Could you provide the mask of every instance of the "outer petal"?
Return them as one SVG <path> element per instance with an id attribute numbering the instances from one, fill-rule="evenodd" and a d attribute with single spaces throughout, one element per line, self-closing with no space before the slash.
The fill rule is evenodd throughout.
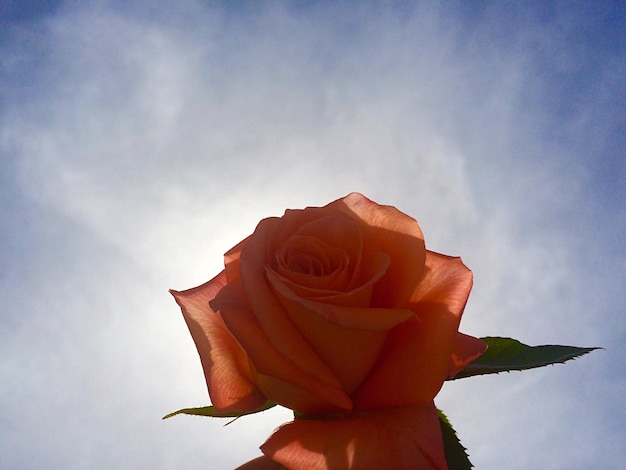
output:
<path id="1" fill-rule="evenodd" d="M 334 202 L 326 206 L 340 210 L 350 215 L 362 224 L 364 234 L 365 250 L 381 251 L 388 254 L 391 258 L 392 262 L 385 277 L 376 286 L 372 306 L 398 307 L 404 304 L 409 298 L 414 287 L 422 275 L 426 254 L 423 234 L 416 220 L 398 210 L 394 207 L 379 205 L 358 193 L 352 193 L 342 199 Z"/>
<path id="2" fill-rule="evenodd" d="M 240 242 L 224 254 L 224 260 L 226 277 L 228 282 L 230 282 L 240 277 L 239 276 L 240 256 L 243 249 L 249 238 L 249 237 Z"/>
<path id="3" fill-rule="evenodd" d="M 458 332 L 456 338 L 449 368 L 448 378 L 452 379 L 453 378 L 470 363 L 482 355 L 487 350 L 487 345 L 483 340 Z"/>
<path id="4" fill-rule="evenodd" d="M 212 403 L 219 411 L 252 411 L 262 406 L 267 400 L 254 385 L 252 372 L 246 354 L 227 329 L 220 315 L 210 308 L 209 302 L 226 283 L 226 273 L 222 272 L 210 281 L 198 287 L 180 292 L 170 291 L 181 308 L 183 315 L 199 353 Z"/>
<path id="5" fill-rule="evenodd" d="M 261 447 L 262 452 L 275 461 L 293 469 L 322 470 L 352 469 L 356 470 L 405 469 L 447 469 L 439 421 L 435 407 L 430 403 L 416 406 L 378 410 L 362 414 L 356 417 L 343 420 L 318 420 L 300 419 L 282 426 Z"/>
<path id="6" fill-rule="evenodd" d="M 448 256 L 427 250 L 424 275 L 417 285 L 411 297 L 411 303 L 428 302 L 441 303 L 446 305 L 451 314 L 460 320 L 471 290 L 473 282 L 473 274 L 463 263 L 461 258 Z"/>
<path id="7" fill-rule="evenodd" d="M 438 392 L 449 373 L 450 362 L 456 341 L 460 319 L 472 285 L 472 272 L 458 259 L 431 252 L 427 252 L 425 273 L 412 297 L 412 306 L 417 318 L 397 326 L 390 334 L 378 366 L 370 377 L 356 393 L 354 399 L 355 409 L 370 409 L 391 406 L 401 406 L 431 401 Z"/>

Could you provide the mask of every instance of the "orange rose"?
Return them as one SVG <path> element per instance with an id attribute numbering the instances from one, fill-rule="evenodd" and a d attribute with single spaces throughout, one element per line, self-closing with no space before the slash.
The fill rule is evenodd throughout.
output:
<path id="1" fill-rule="evenodd" d="M 181 308 L 201 358 L 212 403 L 218 411 L 253 412 L 270 400 L 296 411 L 299 418 L 279 428 L 261 448 L 266 457 L 253 461 L 245 468 L 272 468 L 276 462 L 293 469 L 446 468 L 439 422 L 433 400 L 446 378 L 451 377 L 486 350 L 483 341 L 458 333 L 460 319 L 472 285 L 472 273 L 459 259 L 425 250 L 423 235 L 417 221 L 390 206 L 381 206 L 355 192 L 326 206 L 286 211 L 284 217 L 263 219 L 253 234 L 225 254 L 225 270 L 203 286 L 181 292 L 172 292 Z"/>

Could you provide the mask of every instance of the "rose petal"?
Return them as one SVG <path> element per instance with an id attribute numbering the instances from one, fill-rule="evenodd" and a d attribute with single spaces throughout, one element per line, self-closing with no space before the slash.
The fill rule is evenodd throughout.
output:
<path id="1" fill-rule="evenodd" d="M 358 287 L 344 292 L 328 291 L 319 290 L 301 286 L 285 278 L 270 268 L 266 266 L 266 273 L 270 282 L 273 283 L 279 282 L 283 288 L 289 290 L 292 298 L 300 298 L 304 301 L 309 301 L 322 303 L 336 306 L 359 307 L 370 309 L 371 298 L 374 285 L 385 273 L 390 263 L 390 259 L 386 254 L 378 252 L 372 252 L 363 257 L 360 269 L 357 276 L 361 279 Z"/>
<path id="2" fill-rule="evenodd" d="M 350 316 L 356 319 L 355 324 L 361 318 L 369 318 L 376 317 L 380 313 L 386 320 L 395 319 L 403 312 L 392 311 L 392 315 L 383 315 L 387 312 L 379 312 L 363 309 L 352 309 L 306 301 L 296 296 L 291 297 L 292 293 L 277 281 L 272 281 L 280 286 L 279 289 L 286 289 L 286 295 L 277 292 L 277 297 L 292 321 L 303 336 L 322 360 L 331 368 L 340 381 L 346 393 L 351 394 L 369 373 L 374 365 L 385 341 L 387 329 L 365 329 L 347 328 L 330 321 L 318 311 L 309 310 L 306 306 L 314 305 L 318 308 L 341 309 L 345 312 L 350 312 Z M 356 310 L 362 310 L 360 318 L 354 314 Z M 269 272 L 268 277 L 272 280 L 273 273 Z M 409 311 L 405 311 L 410 316 L 414 315 Z M 346 320 L 347 315 L 341 317 Z"/>
<path id="3" fill-rule="evenodd" d="M 250 461 L 236 468 L 235 470 L 286 470 L 284 466 L 272 460 L 265 456 L 261 456 Z"/>
<path id="4" fill-rule="evenodd" d="M 261 446 L 262 452 L 273 460 L 289 468 L 300 469 L 356 469 L 361 470 L 400 469 L 447 469 L 439 421 L 436 409 L 432 403 L 415 406 L 378 410 L 362 414 L 357 417 L 340 420 L 322 420 L 300 419 L 282 426 Z"/>
<path id="5" fill-rule="evenodd" d="M 319 295 L 320 291 L 327 294 L 339 291 L 345 291 L 352 274 L 350 268 L 350 259 L 348 254 L 339 248 L 325 243 L 313 237 L 307 236 L 293 236 L 281 248 L 277 254 L 277 272 L 296 287 L 302 290 L 304 295 Z"/>
<path id="6" fill-rule="evenodd" d="M 271 240 L 271 244 L 268 247 L 270 253 L 276 252 L 281 245 L 289 238 L 295 234 L 303 227 L 309 223 L 339 211 L 328 207 L 332 207 L 332 203 L 324 207 L 307 207 L 304 209 L 287 209 L 281 219 L 280 225 Z"/>
<path id="7" fill-rule="evenodd" d="M 285 407 L 301 413 L 313 414 L 340 413 L 345 413 L 352 409 L 352 404 L 349 398 L 341 391 L 326 388 L 317 386 L 312 382 L 297 381 L 298 385 L 269 375 L 258 373 L 256 377 L 256 381 L 259 388 L 263 393 L 273 401 Z"/>
<path id="8" fill-rule="evenodd" d="M 211 303 L 212 307 L 219 310 L 222 317 L 229 330 L 247 353 L 257 372 L 256 380 L 259 387 L 266 395 L 271 400 L 298 411 L 308 412 L 313 402 L 315 412 L 322 409 L 337 408 L 351 410 L 351 401 L 342 389 L 337 381 L 337 385 L 325 383 L 318 378 L 307 373 L 293 362 L 291 357 L 287 358 L 269 341 L 258 320 L 252 312 L 244 297 L 239 279 L 229 283 L 221 289 L 218 295 Z M 272 377 L 284 384 L 281 388 L 281 396 L 269 395 L 269 389 L 259 380 L 261 375 Z M 306 401 L 300 402 L 294 399 L 286 401 L 286 394 L 282 390 L 288 386 L 293 387 L 294 392 L 298 390 L 306 390 L 311 397 Z M 328 374 L 334 377 L 329 369 Z"/>
<path id="9" fill-rule="evenodd" d="M 426 255 L 423 234 L 416 220 L 401 212 L 396 207 L 379 205 L 358 193 L 353 193 L 326 206 L 346 213 L 357 220 L 361 224 L 364 238 L 364 251 L 381 251 L 389 255 L 392 262 L 385 276 L 376 284 L 372 306 L 399 307 L 404 305 L 409 298 L 415 286 L 422 275 Z"/>
<path id="10" fill-rule="evenodd" d="M 461 258 L 448 256 L 427 250 L 424 276 L 417 285 L 411 297 L 413 303 L 426 301 L 446 304 L 451 313 L 460 320 L 471 290 L 473 282 L 473 274 L 463 263 Z"/>
<path id="11" fill-rule="evenodd" d="M 345 272 L 347 276 L 351 274 L 357 276 L 360 271 L 360 264 L 363 248 L 363 243 L 361 229 L 358 223 L 352 218 L 338 211 L 333 211 L 323 208 L 321 208 L 329 213 L 304 224 L 295 232 L 292 238 L 298 236 L 306 236 L 315 238 L 326 245 L 340 251 L 345 254 L 349 263 Z M 342 291 L 352 290 L 357 287 L 360 280 L 357 278 L 346 279 L 351 285 L 341 284 L 328 285 L 327 290 Z M 302 283 L 303 286 L 309 285 L 307 284 Z"/>
<path id="12" fill-rule="evenodd" d="M 425 272 L 411 300 L 416 319 L 399 325 L 390 332 L 378 366 L 367 381 L 356 393 L 353 399 L 356 409 L 369 409 L 390 406 L 401 406 L 430 401 L 437 394 L 449 372 L 450 363 L 456 340 L 460 319 L 472 285 L 472 272 L 457 258 L 449 257 L 428 251 Z"/>
<path id="13" fill-rule="evenodd" d="M 226 273 L 222 272 L 210 281 L 198 287 L 180 292 L 170 290 L 181 309 L 199 354 L 204 371 L 209 394 L 214 407 L 221 411 L 252 411 L 261 407 L 267 400 L 253 384 L 253 374 L 246 354 L 227 329 L 221 317 L 209 307 L 209 302 L 226 283 Z"/>
<path id="14" fill-rule="evenodd" d="M 225 270 L 228 283 L 235 279 L 239 278 L 239 274 L 240 256 L 242 250 L 249 238 L 248 237 L 229 250 L 228 252 L 224 254 L 224 258 Z"/>
<path id="15" fill-rule="evenodd" d="M 293 321 L 292 312 L 305 310 L 319 316 L 336 325 L 347 328 L 363 330 L 388 330 L 414 316 L 413 312 L 409 309 L 391 308 L 374 308 L 343 305 L 344 299 L 340 302 L 330 303 L 306 299 L 295 294 L 283 280 L 274 273 L 268 269 L 267 277 L 275 295 L 280 304 Z"/>
<path id="16" fill-rule="evenodd" d="M 274 231 L 278 228 L 277 223 L 279 219 L 272 218 L 262 220 L 257 227 L 253 235 L 248 240 L 241 253 L 240 260 L 240 274 L 246 297 L 252 300 L 251 307 L 265 336 L 284 357 L 288 357 L 300 368 L 328 385 L 340 387 L 340 383 L 328 367 L 321 361 L 299 333 L 275 298 L 268 286 L 265 273 L 265 259 L 268 240 L 273 239 Z"/>
<path id="17" fill-rule="evenodd" d="M 452 355 L 448 376 L 451 380 L 453 378 L 470 363 L 482 355 L 487 350 L 487 343 L 480 339 L 458 332 L 456 338 Z"/>

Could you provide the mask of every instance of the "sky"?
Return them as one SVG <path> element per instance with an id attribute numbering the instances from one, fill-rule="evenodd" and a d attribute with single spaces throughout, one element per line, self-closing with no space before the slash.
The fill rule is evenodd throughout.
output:
<path id="1" fill-rule="evenodd" d="M 624 306 L 626 302 L 626 158 L 626 5 L 622 2 L 208 2 L 180 1 L 2 2 L 0 20 L 0 469 L 232 468 L 260 454 L 258 448 L 275 427 L 290 419 L 290 411 L 277 408 L 224 425 L 224 420 L 183 416 L 162 421 L 161 416 L 180 408 L 210 404 L 199 359 L 179 309 L 167 291 L 198 286 L 222 270 L 222 254 L 253 231 L 261 218 L 283 215 L 284 209 L 323 205 L 355 190 L 382 204 L 394 205 L 420 222 L 429 249 L 461 257 L 474 273 L 474 287 L 460 328 L 469 335 L 514 337 L 528 344 L 563 344 L 606 348 L 569 363 L 535 370 L 471 378 L 446 383 L 435 401 L 452 422 L 477 469 L 618 469 L 626 459 L 626 379 Z"/>

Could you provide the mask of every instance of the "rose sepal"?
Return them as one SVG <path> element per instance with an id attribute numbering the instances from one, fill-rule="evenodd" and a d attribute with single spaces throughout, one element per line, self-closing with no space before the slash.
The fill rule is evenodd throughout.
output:
<path id="1" fill-rule="evenodd" d="M 234 418 L 236 419 L 243 416 L 248 415 L 267 410 L 277 405 L 269 399 L 264 405 L 252 411 L 239 411 L 235 410 L 227 411 L 222 411 L 216 410 L 214 406 L 199 407 L 191 408 L 184 408 L 168 414 L 161 419 L 167 419 L 180 414 L 224 418 Z"/>

